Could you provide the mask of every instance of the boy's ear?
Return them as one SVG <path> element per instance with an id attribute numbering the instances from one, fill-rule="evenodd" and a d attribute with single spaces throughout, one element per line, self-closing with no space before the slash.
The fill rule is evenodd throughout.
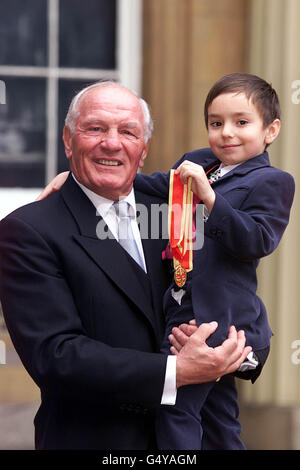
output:
<path id="1" fill-rule="evenodd" d="M 267 127 L 265 139 L 265 144 L 271 144 L 277 137 L 280 131 L 281 123 L 279 119 L 276 119 Z"/>

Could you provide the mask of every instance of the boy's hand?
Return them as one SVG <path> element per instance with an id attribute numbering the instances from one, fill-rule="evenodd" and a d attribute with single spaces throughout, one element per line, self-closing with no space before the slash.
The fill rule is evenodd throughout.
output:
<path id="1" fill-rule="evenodd" d="M 60 189 L 61 187 L 65 182 L 69 174 L 69 171 L 66 171 L 59 174 L 46 186 L 42 192 L 36 199 L 36 201 L 38 201 L 45 198 L 52 193 Z"/>
<path id="2" fill-rule="evenodd" d="M 242 330 L 237 332 L 234 326 L 230 327 L 228 338 L 219 346 L 214 348 L 210 347 L 206 344 L 206 339 L 217 329 L 217 322 L 202 323 L 191 336 L 187 340 L 177 355 L 176 372 L 176 382 L 177 388 L 185 385 L 212 381 L 216 380 L 222 376 L 233 372 L 238 369 L 240 365 L 245 359 L 251 350 L 251 347 L 245 347 L 246 338 Z"/>
<path id="3" fill-rule="evenodd" d="M 207 177 L 202 166 L 186 160 L 175 170 L 175 174 L 180 174 L 181 181 L 185 184 L 188 182 L 188 178 L 191 177 L 192 179 L 192 183 L 191 188 L 194 194 L 196 194 L 199 198 L 205 205 L 209 213 L 210 213 L 213 207 L 215 200 L 215 193 L 211 187 Z"/>
<path id="4" fill-rule="evenodd" d="M 171 333 L 168 338 L 172 346 L 170 347 L 170 351 L 171 351 L 173 355 L 177 355 L 188 339 L 197 329 L 196 320 L 194 319 L 190 321 L 189 320 L 189 324 L 184 324 L 186 323 L 181 324 L 177 327 L 172 328 L 172 333 Z"/>

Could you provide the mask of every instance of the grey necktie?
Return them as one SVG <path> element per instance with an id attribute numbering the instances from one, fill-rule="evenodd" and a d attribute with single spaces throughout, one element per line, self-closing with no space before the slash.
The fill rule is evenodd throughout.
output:
<path id="1" fill-rule="evenodd" d="M 144 271 L 144 264 L 139 250 L 131 228 L 131 217 L 129 211 L 130 206 L 128 202 L 122 200 L 114 203 L 114 205 L 118 218 L 119 216 L 118 233 L 119 243 L 140 266 Z"/>

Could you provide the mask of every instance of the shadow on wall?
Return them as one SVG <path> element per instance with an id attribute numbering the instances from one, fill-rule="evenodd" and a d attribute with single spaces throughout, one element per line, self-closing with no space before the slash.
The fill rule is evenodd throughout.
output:
<path id="1" fill-rule="evenodd" d="M 4 351 L 0 350 L 5 353 L 0 356 L 0 450 L 29 450 L 34 449 L 34 428 L 33 421 L 39 405 L 39 394 L 37 388 L 29 377 L 14 349 L 9 338 L 2 312 L 1 303 L 0 306 L 0 345 L 5 347 Z"/>
<path id="2" fill-rule="evenodd" d="M 2 403 L 0 406 L 0 450 L 34 450 L 34 429 L 33 420 L 39 405 L 38 404 L 8 403 Z"/>

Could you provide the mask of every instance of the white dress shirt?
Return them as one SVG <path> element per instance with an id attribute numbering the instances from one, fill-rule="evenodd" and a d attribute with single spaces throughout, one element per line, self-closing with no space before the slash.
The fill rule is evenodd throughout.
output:
<path id="1" fill-rule="evenodd" d="M 113 205 L 114 201 L 105 198 L 95 193 L 77 181 L 74 175 L 72 174 L 75 181 L 91 201 L 95 207 L 98 213 L 103 219 L 114 236 L 118 241 L 118 218 L 115 209 Z M 176 356 L 171 355 L 167 357 L 167 362 L 164 386 L 161 402 L 161 404 L 170 405 L 174 405 L 176 401 L 177 390 L 176 387 Z M 131 227 L 137 244 L 144 264 L 144 268 L 146 273 L 146 264 L 139 230 L 136 218 L 136 205 L 134 191 L 132 188 L 132 191 L 123 199 L 128 202 L 132 211 L 131 223 Z"/>

